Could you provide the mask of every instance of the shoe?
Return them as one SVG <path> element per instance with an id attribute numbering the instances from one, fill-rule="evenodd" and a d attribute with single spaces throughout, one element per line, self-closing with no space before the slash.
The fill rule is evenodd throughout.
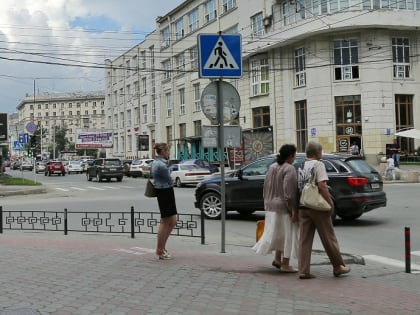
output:
<path id="1" fill-rule="evenodd" d="M 273 267 L 277 268 L 281 270 L 281 264 L 278 263 L 274 260 L 273 259 L 272 266 L 275 266 Z"/>
<path id="2" fill-rule="evenodd" d="M 159 259 L 162 260 L 171 260 L 172 258 L 172 256 L 164 249 L 162 250 L 157 250 L 156 254 L 157 254 Z"/>
<path id="3" fill-rule="evenodd" d="M 291 266 L 289 265 L 285 266 L 287 265 L 281 265 L 281 270 L 279 270 L 283 273 L 296 273 L 299 271 L 295 269 Z"/>
<path id="4" fill-rule="evenodd" d="M 316 276 L 310 273 L 306 273 L 308 274 L 299 274 L 299 279 L 311 279 L 316 278 Z"/>
<path id="5" fill-rule="evenodd" d="M 340 268 L 335 270 L 334 269 L 333 274 L 335 277 L 339 277 L 341 275 L 349 273 L 351 269 L 347 266 L 342 266 L 342 265 L 339 267 Z"/>

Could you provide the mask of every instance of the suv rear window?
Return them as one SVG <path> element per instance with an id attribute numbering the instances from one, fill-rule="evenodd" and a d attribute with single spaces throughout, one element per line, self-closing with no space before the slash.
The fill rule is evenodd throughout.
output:
<path id="1" fill-rule="evenodd" d="M 121 164 L 120 160 L 104 160 L 104 165 L 111 166 L 121 166 Z"/>
<path id="2" fill-rule="evenodd" d="M 357 159 L 351 159 L 346 161 L 346 163 L 352 167 L 355 170 L 361 173 L 371 173 L 373 172 L 375 173 L 378 172 L 374 169 L 368 164 L 363 160 Z"/>

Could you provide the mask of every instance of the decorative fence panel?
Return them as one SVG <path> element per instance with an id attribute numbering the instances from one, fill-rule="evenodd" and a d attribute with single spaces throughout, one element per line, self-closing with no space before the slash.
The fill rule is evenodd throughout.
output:
<path id="1" fill-rule="evenodd" d="M 69 211 L 66 209 L 59 211 L 27 210 L 4 210 L 0 205 L 0 233 L 3 233 L 3 229 L 15 230 L 56 231 L 62 231 L 66 235 L 70 232 L 111 233 L 130 233 L 133 239 L 136 233 L 140 233 L 157 234 L 160 221 L 160 213 L 152 212 L 135 212 L 133 207 L 128 211 L 124 212 L 110 211 Z M 205 244 L 205 232 L 204 215 L 200 214 L 177 214 L 177 223 L 171 234 L 176 236 L 197 237 L 201 237 L 201 243 Z"/>

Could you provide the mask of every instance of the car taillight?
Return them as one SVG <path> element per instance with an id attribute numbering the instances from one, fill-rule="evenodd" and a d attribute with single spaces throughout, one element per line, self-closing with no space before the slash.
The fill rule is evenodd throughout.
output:
<path id="1" fill-rule="evenodd" d="M 351 186 L 362 186 L 368 183 L 368 179 L 364 177 L 350 177 L 346 179 L 350 185 Z"/>

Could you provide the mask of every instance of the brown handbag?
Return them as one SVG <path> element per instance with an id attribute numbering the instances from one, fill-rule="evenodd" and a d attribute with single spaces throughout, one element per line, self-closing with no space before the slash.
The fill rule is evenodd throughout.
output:
<path id="1" fill-rule="evenodd" d="M 145 197 L 154 198 L 152 197 L 157 197 L 156 190 L 153 185 L 150 179 L 148 179 L 146 185 L 145 191 L 144 193 Z"/>

